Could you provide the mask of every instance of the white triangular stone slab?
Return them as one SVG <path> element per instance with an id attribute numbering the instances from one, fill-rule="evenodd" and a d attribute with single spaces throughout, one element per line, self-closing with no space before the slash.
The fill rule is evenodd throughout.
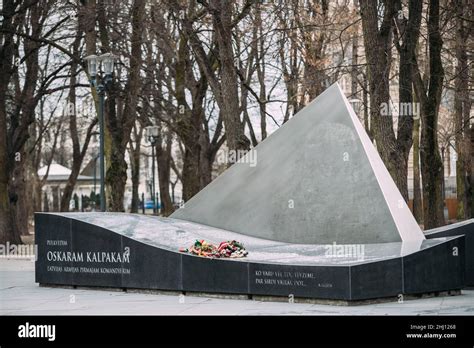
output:
<path id="1" fill-rule="evenodd" d="M 256 166 L 252 165 L 248 155 L 239 163 L 233 165 L 175 212 L 171 217 L 200 223 L 256 237 L 292 243 L 321 244 L 333 244 L 374 243 L 424 240 L 424 236 L 374 147 L 338 84 L 334 84 L 314 100 L 265 140 L 252 150 L 256 152 Z"/>

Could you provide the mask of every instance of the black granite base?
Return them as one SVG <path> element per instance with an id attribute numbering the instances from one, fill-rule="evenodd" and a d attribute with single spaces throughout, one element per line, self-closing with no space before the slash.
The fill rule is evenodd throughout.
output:
<path id="1" fill-rule="evenodd" d="M 470 219 L 465 221 L 441 227 L 429 230 L 426 231 L 425 235 L 427 239 L 431 239 L 436 238 L 463 235 L 465 236 L 465 279 L 466 285 L 470 287 L 474 287 L 474 219 Z"/>
<path id="2" fill-rule="evenodd" d="M 233 294 L 279 296 L 354 301 L 397 296 L 401 294 L 414 294 L 461 289 L 464 285 L 464 236 L 425 241 L 408 253 L 399 242 L 392 245 L 367 245 L 366 259 L 328 258 L 321 254 L 321 246 L 302 246 L 248 238 L 244 241 L 250 257 L 241 259 L 208 259 L 177 252 L 178 247 L 192 237 L 183 234 L 193 230 L 192 238 L 200 239 L 209 231 L 200 225 L 187 223 L 175 229 L 176 220 L 144 217 L 128 214 L 115 218 L 109 214 L 103 216 L 109 223 L 101 225 L 90 221 L 102 221 L 96 214 L 92 220 L 85 214 L 52 214 L 40 213 L 35 215 L 36 241 L 38 245 L 38 259 L 36 263 L 36 283 L 47 284 L 164 290 Z M 238 239 L 239 235 L 217 229 L 221 237 Z M 156 226 L 156 230 L 148 231 L 146 226 Z M 300 249 L 298 256 L 293 256 Z"/>

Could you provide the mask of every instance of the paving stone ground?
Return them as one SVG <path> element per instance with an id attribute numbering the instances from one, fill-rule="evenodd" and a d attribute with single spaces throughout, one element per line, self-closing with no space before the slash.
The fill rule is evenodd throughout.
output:
<path id="1" fill-rule="evenodd" d="M 474 315 L 474 290 L 463 290 L 462 295 L 437 297 L 403 301 L 403 303 L 389 302 L 356 306 L 339 306 L 322 304 L 275 302 L 240 299 L 230 299 L 188 295 L 183 297 L 177 293 L 161 294 L 152 294 L 106 290 L 76 289 L 41 287 L 34 282 L 34 262 L 29 260 L 7 259 L 0 259 L 0 315 L 162 315 Z"/>

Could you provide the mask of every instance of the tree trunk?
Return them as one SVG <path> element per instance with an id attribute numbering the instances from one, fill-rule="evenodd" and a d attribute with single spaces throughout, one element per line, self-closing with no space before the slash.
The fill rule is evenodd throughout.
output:
<path id="1" fill-rule="evenodd" d="M 51 187 L 52 199 L 52 211 L 54 212 L 58 212 L 59 210 L 59 200 L 60 190 L 59 186 L 53 186 Z"/>
<path id="2" fill-rule="evenodd" d="M 9 185 L 11 201 L 11 210 L 13 217 L 13 228 L 21 235 L 28 235 L 28 208 L 31 198 L 28 190 L 27 171 L 26 169 L 27 165 L 26 153 L 22 153 L 21 161 L 14 161 L 14 169 L 12 175 L 13 180 L 11 180 Z"/>
<path id="3" fill-rule="evenodd" d="M 183 162 L 182 176 L 183 194 L 183 200 L 186 202 L 196 194 L 201 189 L 199 173 L 200 145 L 197 143 L 185 145 L 185 152 Z"/>
<path id="4" fill-rule="evenodd" d="M 69 205 L 71 198 L 72 200 L 72 195 L 80 170 L 80 166 L 82 162 L 76 161 L 73 160 L 73 164 L 71 170 L 71 172 L 61 197 L 59 210 L 62 212 L 68 212 L 69 210 Z"/>
<path id="5" fill-rule="evenodd" d="M 352 38 L 352 52 L 351 65 L 352 63 L 351 72 L 351 98 L 356 99 L 358 99 L 358 91 L 357 93 L 358 87 L 357 88 L 358 83 L 358 69 L 357 67 L 359 59 L 358 58 L 358 49 L 359 45 L 358 40 L 359 30 L 355 30 L 353 35 Z M 359 111 L 360 110 L 355 110 L 358 115 Z"/>
<path id="6" fill-rule="evenodd" d="M 414 117 L 420 116 L 415 114 L 415 110 L 420 110 L 413 104 L 413 78 L 414 60 L 420 29 L 422 14 L 422 2 L 415 0 L 409 0 L 409 19 L 398 19 L 399 27 L 403 31 L 400 38 L 402 41 L 399 45 L 400 64 L 399 65 L 399 110 L 397 136 L 397 160 L 399 167 L 396 171 L 398 177 L 397 184 L 406 202 L 408 202 L 408 187 L 407 185 L 409 153 L 413 143 L 413 127 Z M 401 8 L 401 2 L 397 3 Z"/>
<path id="7" fill-rule="evenodd" d="M 213 92 L 220 110 L 223 116 L 225 128 L 227 144 L 230 150 L 248 150 L 250 146 L 250 140 L 245 136 L 244 123 L 240 119 L 240 111 L 238 91 L 238 81 L 237 68 L 234 59 L 232 29 L 237 23 L 232 22 L 233 6 L 233 2 L 229 0 L 212 0 L 208 3 L 204 1 L 198 1 L 207 7 L 212 15 L 212 21 L 217 44 L 217 55 L 219 59 L 220 79 L 215 74 L 212 65 L 212 61 L 206 54 L 201 41 L 194 30 L 192 22 L 185 18 L 183 24 L 186 34 L 189 39 L 195 55 L 196 59 L 201 71 L 206 77 Z M 182 10 L 174 3 L 173 7 L 178 11 Z"/>
<path id="8" fill-rule="evenodd" d="M 368 88 L 367 78 L 365 76 L 363 79 L 363 111 L 364 127 L 371 141 L 373 142 L 374 140 L 372 129 L 373 126 L 370 121 L 369 105 Z"/>
<path id="9" fill-rule="evenodd" d="M 209 140 L 208 132 L 207 130 L 201 134 L 200 139 L 201 152 L 200 153 L 200 170 L 200 185 L 201 189 L 207 186 L 212 180 L 212 166 L 214 162 L 216 153 L 220 145 L 211 143 Z M 216 129 L 215 134 L 220 133 L 220 129 Z"/>
<path id="10" fill-rule="evenodd" d="M 181 177 L 183 188 L 183 200 L 187 201 L 209 183 L 211 179 L 212 162 L 209 163 L 211 150 L 212 145 L 209 140 L 207 122 L 204 108 L 203 107 L 208 89 L 208 81 L 205 73 L 201 68 L 200 73 L 200 77 L 198 81 L 194 81 L 194 77 L 190 82 L 186 77 L 190 75 L 187 70 L 190 65 L 188 39 L 185 35 L 181 35 L 178 50 L 178 59 L 175 65 L 175 82 L 176 90 L 175 94 L 177 102 L 183 111 L 178 113 L 174 126 L 176 132 L 184 145 L 184 150 L 183 167 Z M 192 108 L 188 107 L 185 90 L 187 86 L 192 91 L 191 95 L 192 99 Z M 163 177 L 167 177 L 166 186 L 169 186 L 169 165 L 168 163 Z M 215 134 L 219 136 L 221 125 L 216 128 Z"/>
<path id="11" fill-rule="evenodd" d="M 178 59 L 175 65 L 175 82 L 176 90 L 175 94 L 178 105 L 181 110 L 178 113 L 175 125 L 176 131 L 181 140 L 184 145 L 184 152 L 182 174 L 182 184 L 183 200 L 187 201 L 196 194 L 200 190 L 199 163 L 200 154 L 201 150 L 199 142 L 199 135 L 201 127 L 201 116 L 199 112 L 202 111 L 202 104 L 207 88 L 207 83 L 205 77 L 202 77 L 197 83 L 196 93 L 192 93 L 192 110 L 188 105 L 185 91 L 187 83 L 186 77 L 189 64 L 189 52 L 187 36 L 181 35 L 178 50 Z M 164 154 L 161 143 L 159 145 L 159 151 Z M 166 170 L 162 175 L 166 179 Z"/>
<path id="12" fill-rule="evenodd" d="M 471 217 L 474 217 L 474 126 L 470 126 L 470 130 L 468 131 L 468 135 L 470 132 L 470 175 L 471 189 L 469 193 L 469 194 L 471 202 L 470 208 L 471 206 Z"/>
<path id="13" fill-rule="evenodd" d="M 156 153 L 156 157 L 158 169 L 158 173 L 161 207 L 161 214 L 164 216 L 169 216 L 174 210 L 170 194 L 170 181 L 171 159 L 172 138 L 170 134 L 166 134 L 166 141 L 163 147 L 161 139 L 157 142 Z"/>
<path id="14" fill-rule="evenodd" d="M 438 143 L 436 131 L 437 127 L 434 118 L 437 118 L 437 110 L 434 109 L 434 106 L 430 106 L 425 109 L 425 123 L 421 133 L 421 144 L 420 148 L 421 168 L 423 188 L 423 208 L 424 216 L 423 220 L 425 229 L 429 229 L 444 225 L 444 205 L 442 187 L 443 189 L 444 172 L 441 157 L 438 148 Z"/>
<path id="15" fill-rule="evenodd" d="M 73 152 L 72 157 L 73 161 L 70 175 L 64 189 L 60 204 L 60 211 L 65 212 L 69 211 L 69 205 L 80 171 L 92 134 L 92 131 L 98 121 L 96 118 L 92 121 L 87 130 L 82 149 L 81 149 L 78 131 L 77 120 L 79 116 L 77 112 L 76 99 L 76 86 L 77 81 L 76 74 L 78 66 L 78 62 L 74 60 L 71 65 L 70 89 L 69 92 L 68 101 L 72 107 L 72 111 L 69 105 L 66 109 L 69 114 L 69 129 L 72 142 L 72 148 Z M 80 46 L 82 35 L 82 24 L 79 24 L 77 30 L 77 35 L 72 46 L 74 56 L 80 56 Z"/>
<path id="16" fill-rule="evenodd" d="M 50 211 L 49 207 L 49 203 L 48 196 L 46 192 L 44 192 L 43 197 L 43 210 L 44 212 L 48 212 Z"/>
<path id="17" fill-rule="evenodd" d="M 429 68 L 429 81 L 427 90 L 424 86 L 418 69 L 415 80 L 415 91 L 421 103 L 422 116 L 421 121 L 421 129 L 420 152 L 423 193 L 423 219 L 425 229 L 429 229 L 444 225 L 444 209 L 443 194 L 442 190 L 444 177 L 443 165 L 439 151 L 438 142 L 438 113 L 441 100 L 441 94 L 443 86 L 444 72 L 441 57 L 442 42 L 439 23 L 439 0 L 431 0 L 429 5 L 428 24 Z"/>
<path id="18" fill-rule="evenodd" d="M 305 93 L 310 101 L 315 98 L 325 90 L 325 81 L 327 77 L 325 73 L 325 54 L 324 50 L 326 45 L 327 35 L 325 27 L 328 21 L 329 5 L 327 0 L 313 1 L 303 2 L 303 7 L 304 15 L 308 17 L 311 24 L 317 23 L 322 26 L 316 30 L 310 28 L 301 21 L 300 17 L 303 13 L 298 7 L 299 2 L 294 2 L 295 21 L 299 29 L 299 33 L 304 49 L 303 53 L 304 73 L 303 84 Z"/>
<path id="19" fill-rule="evenodd" d="M 36 172 L 35 171 L 34 176 L 34 207 L 33 205 L 34 209 L 35 212 L 39 212 L 43 211 L 42 206 L 42 188 L 41 181 Z"/>
<path id="20" fill-rule="evenodd" d="M 420 135 L 419 131 L 420 125 L 420 118 L 415 118 L 413 126 L 413 214 L 417 222 L 421 224 L 423 220 L 423 210 L 421 194 L 420 171 L 420 158 L 419 145 Z"/>
<path id="21" fill-rule="evenodd" d="M 131 178 L 132 182 L 132 194 L 131 209 L 131 213 L 138 213 L 140 201 L 139 192 L 140 167 L 140 160 L 139 156 L 137 156 L 133 155 L 132 157 L 131 155 L 131 168 L 132 174 Z"/>
<path id="22" fill-rule="evenodd" d="M 2 45 L 0 48 L 0 244 L 4 244 L 8 241 L 15 244 L 20 244 L 21 240 L 20 235 L 13 229 L 11 217 L 10 200 L 8 187 L 10 174 L 10 165 L 8 143 L 8 132 L 6 98 L 11 71 L 14 46 L 13 34 L 5 33 L 1 33 Z M 13 0 L 3 0 L 3 16 L 2 29 L 8 30 L 12 30 L 12 20 L 15 7 Z"/>
<path id="23" fill-rule="evenodd" d="M 145 1 L 134 0 L 131 9 L 131 22 L 130 63 L 124 101 L 120 100 L 121 93 L 112 87 L 108 100 L 108 111 L 106 114 L 106 124 L 110 137 L 110 143 L 106 146 L 108 154 L 107 161 L 108 159 L 106 178 L 108 205 L 108 210 L 122 212 L 124 211 L 124 201 L 125 187 L 127 180 L 127 163 L 125 160 L 126 149 L 131 137 L 131 133 L 137 119 L 137 111 L 138 99 L 141 92 L 141 80 L 140 71 L 142 63 L 143 22 L 145 9 Z M 104 36 L 103 42 L 108 43 L 108 33 L 106 28 L 101 30 L 101 36 Z M 104 25 L 108 22 L 103 19 L 98 23 Z M 99 5 L 101 15 L 105 14 Z"/>
<path id="24" fill-rule="evenodd" d="M 128 166 L 125 160 L 125 149 L 117 145 L 111 146 L 111 162 L 106 174 L 106 180 L 108 188 L 108 210 L 115 212 L 124 212 L 124 201 L 125 187 L 127 179 L 127 170 Z"/>
<path id="25" fill-rule="evenodd" d="M 21 244 L 20 233 L 27 233 L 28 227 L 28 210 L 25 205 L 29 199 L 26 195 L 26 186 L 21 187 L 21 183 L 25 178 L 26 159 L 25 154 L 25 144 L 29 137 L 28 127 L 35 121 L 34 112 L 38 100 L 35 96 L 39 69 L 38 60 L 40 43 L 35 40 L 40 38 L 44 16 L 48 14 L 49 6 L 35 2 L 24 4 L 19 12 L 15 12 L 17 5 L 15 1 L 5 0 L 2 5 L 2 22 L 0 34 L 0 83 L 0 234 L 0 244 L 9 241 L 16 244 Z M 10 110 L 11 115 L 7 115 L 7 93 L 13 76 L 18 79 L 18 67 L 13 65 L 16 44 L 20 45 L 20 39 L 15 43 L 15 29 L 25 26 L 29 30 L 33 39 L 23 39 L 23 53 L 25 69 L 23 89 L 17 88 L 13 89 L 14 105 Z M 28 16 L 23 16 L 25 10 L 30 12 Z"/>
<path id="26" fill-rule="evenodd" d="M 138 213 L 140 201 L 139 191 L 140 175 L 140 164 L 141 160 L 140 156 L 143 127 L 141 127 L 139 132 L 135 132 L 135 149 L 130 142 L 130 149 L 129 154 L 131 165 L 132 194 L 131 209 L 131 213 Z"/>
<path id="27" fill-rule="evenodd" d="M 390 104 L 389 84 L 391 64 L 392 24 L 396 12 L 394 2 L 385 2 L 384 15 L 379 30 L 379 23 L 377 1 L 361 0 L 360 2 L 365 51 L 366 51 L 370 99 L 370 119 L 372 123 L 371 129 L 380 155 L 403 197 L 408 201 L 406 147 L 410 148 L 408 143 L 411 137 L 411 131 L 401 133 L 400 142 L 396 139 L 393 127 L 392 114 L 384 115 L 381 108 L 388 109 Z"/>
<path id="28" fill-rule="evenodd" d="M 456 0 L 455 4 L 457 16 L 456 37 L 455 43 L 457 63 L 456 67 L 455 94 L 454 98 L 455 140 L 457 156 L 456 169 L 456 175 L 457 197 L 458 204 L 457 209 L 457 219 L 461 220 L 469 218 L 471 210 L 470 206 L 471 202 L 469 194 L 471 194 L 470 165 L 470 145 L 469 120 L 471 105 L 469 98 L 469 70 L 467 52 L 467 44 L 469 35 L 469 31 L 466 27 L 464 18 L 467 18 L 468 3 L 463 0 Z"/>
<path id="29" fill-rule="evenodd" d="M 267 114 L 266 107 L 267 96 L 265 79 L 266 75 L 265 58 L 265 36 L 263 33 L 261 13 L 261 9 L 258 3 L 256 9 L 255 17 L 256 17 L 255 21 L 254 38 L 258 38 L 258 46 L 256 50 L 256 67 L 258 80 L 260 89 L 259 94 L 260 103 L 259 107 L 260 115 L 261 141 L 265 140 L 267 136 L 266 121 Z M 251 124 L 249 121 L 249 127 Z"/>
<path id="30" fill-rule="evenodd" d="M 238 79 L 234 59 L 234 54 L 232 44 L 233 40 L 232 35 L 232 24 L 233 2 L 229 0 L 211 0 L 210 5 L 213 11 L 213 26 L 215 30 L 218 47 L 218 53 L 220 62 L 221 80 L 221 89 L 220 87 L 221 102 L 219 106 L 223 114 L 226 133 L 227 144 L 230 150 L 248 150 L 250 146 L 250 140 L 245 136 L 243 124 L 240 120 L 240 112 L 238 90 Z"/>

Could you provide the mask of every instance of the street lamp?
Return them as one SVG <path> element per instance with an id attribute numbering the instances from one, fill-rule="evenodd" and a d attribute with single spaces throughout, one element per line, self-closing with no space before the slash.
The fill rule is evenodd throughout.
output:
<path id="1" fill-rule="evenodd" d="M 93 178 L 94 182 L 94 190 L 93 188 L 94 195 L 94 199 L 93 203 L 94 211 L 96 211 L 96 199 L 97 193 L 96 189 L 97 177 L 96 168 L 97 170 L 97 161 L 99 157 L 98 153 L 97 155 L 94 156 L 94 174 Z"/>
<path id="2" fill-rule="evenodd" d="M 99 108 L 98 113 L 100 133 L 100 147 L 99 151 L 100 163 L 100 207 L 102 212 L 105 212 L 106 208 L 105 193 L 105 171 L 104 148 L 104 102 L 105 94 L 112 81 L 113 68 L 116 57 L 110 53 L 107 53 L 99 56 L 95 55 L 89 55 L 83 59 L 86 60 L 90 77 L 90 83 L 92 88 L 95 88 L 99 98 Z M 102 62 L 102 66 L 104 75 L 101 79 L 97 76 Z"/>
<path id="3" fill-rule="evenodd" d="M 152 186 L 151 184 L 152 193 L 151 191 L 153 206 L 153 212 L 155 215 L 157 211 L 156 206 L 155 183 L 155 145 L 157 140 L 159 136 L 159 127 L 157 126 L 149 126 L 145 128 L 145 135 L 148 140 L 151 144 L 152 150 Z"/>

